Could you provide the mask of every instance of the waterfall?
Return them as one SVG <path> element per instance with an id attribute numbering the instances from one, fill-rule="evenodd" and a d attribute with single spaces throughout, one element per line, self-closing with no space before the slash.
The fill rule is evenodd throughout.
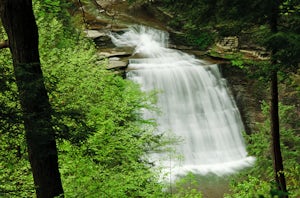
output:
<path id="1" fill-rule="evenodd" d="M 148 112 L 143 113 L 146 118 L 156 118 L 161 132 L 170 131 L 184 140 L 176 146 L 176 152 L 184 157 L 180 160 L 172 159 L 163 159 L 161 163 L 174 176 L 192 172 L 202 174 L 210 173 L 223 174 L 231 173 L 250 165 L 254 162 L 254 158 L 247 155 L 243 138 L 241 134 L 244 129 L 240 114 L 234 100 L 228 91 L 226 84 L 226 80 L 222 78 L 217 64 L 210 64 L 195 57 L 177 50 L 167 48 L 168 42 L 168 33 L 143 26 L 134 26 L 123 34 L 119 35 L 115 34 L 111 36 L 113 43 L 119 47 L 134 47 L 134 53 L 138 54 L 140 58 L 130 59 L 127 74 L 127 78 L 132 80 L 140 84 L 143 90 L 147 91 L 155 89 L 161 91 L 158 97 L 158 106 L 162 112 L 159 115 Z"/>

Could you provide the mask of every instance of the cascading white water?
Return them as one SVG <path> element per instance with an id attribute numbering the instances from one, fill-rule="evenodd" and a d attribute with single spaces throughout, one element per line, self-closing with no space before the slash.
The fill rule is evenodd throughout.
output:
<path id="1" fill-rule="evenodd" d="M 146 91 L 155 89 L 163 91 L 158 98 L 158 107 L 161 109 L 162 113 L 158 115 L 145 111 L 145 118 L 156 118 L 159 125 L 159 131 L 163 132 L 170 130 L 178 136 L 182 137 L 183 142 L 176 146 L 176 151 L 183 156 L 182 160 L 171 159 L 168 161 L 164 158 L 162 163 L 173 176 L 184 174 L 190 171 L 196 173 L 204 174 L 210 172 L 218 174 L 226 174 L 250 165 L 255 159 L 251 157 L 247 157 L 245 146 L 241 133 L 244 129 L 239 112 L 232 97 L 229 94 L 226 86 L 226 82 L 221 76 L 217 65 L 207 63 L 197 59 L 190 55 L 176 50 L 167 48 L 168 34 L 162 31 L 157 30 L 142 26 L 136 26 L 131 28 L 122 35 L 112 35 L 111 37 L 114 44 L 119 47 L 134 47 L 135 52 L 144 58 L 130 59 L 128 67 L 129 71 L 127 76 L 128 78 L 141 84 L 142 88 Z"/>

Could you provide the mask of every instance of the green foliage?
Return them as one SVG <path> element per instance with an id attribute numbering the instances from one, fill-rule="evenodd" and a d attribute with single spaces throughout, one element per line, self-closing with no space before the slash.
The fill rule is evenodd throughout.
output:
<path id="1" fill-rule="evenodd" d="M 249 31 L 250 40 L 254 44 L 266 47 L 270 51 L 275 50 L 271 58 L 281 65 L 276 65 L 276 69 L 284 72 L 297 71 L 299 65 L 300 49 L 299 51 L 300 41 L 299 37 L 300 29 L 300 19 L 299 10 L 300 4 L 298 0 L 292 1 L 282 1 L 279 6 L 278 27 L 279 32 L 275 34 L 270 34 L 270 29 L 269 25 L 270 19 L 273 14 L 272 8 L 276 1 L 266 0 L 268 1 L 256 0 L 252 2 L 235 0 L 216 0 L 210 1 L 206 0 L 196 1 L 198 0 L 184 1 L 163 0 L 161 4 L 171 12 L 175 16 L 170 23 L 176 30 L 184 32 L 187 36 L 187 43 L 191 43 L 203 50 L 212 43 L 210 38 L 218 36 L 226 36 L 239 35 Z M 261 73 L 269 74 L 271 69 L 274 69 L 274 65 L 266 66 Z M 206 31 L 209 35 L 208 40 L 206 35 L 200 36 L 202 28 Z M 233 64 L 240 66 L 241 62 L 235 62 Z M 195 29 L 198 33 L 193 32 Z M 214 32 L 214 36 L 210 35 Z"/>
<path id="2" fill-rule="evenodd" d="M 239 21 L 230 20 L 226 21 L 223 21 L 214 26 L 217 32 L 219 37 L 224 37 L 228 36 L 239 35 L 241 31 L 245 28 L 245 23 L 242 22 L 244 21 Z"/>
<path id="3" fill-rule="evenodd" d="M 163 137 L 160 135 L 156 136 L 152 134 L 155 125 L 150 121 L 143 120 L 140 113 L 140 108 L 151 108 L 149 97 L 140 92 L 138 86 L 130 81 L 125 80 L 103 69 L 103 63 L 99 65 L 95 65 L 92 60 L 94 53 L 88 54 L 86 50 L 76 49 L 78 50 L 70 49 L 50 57 L 57 57 L 60 62 L 48 69 L 50 74 L 58 79 L 56 83 L 56 88 L 50 95 L 56 110 L 61 115 L 60 119 L 61 125 L 66 125 L 67 131 L 61 130 L 59 136 L 70 141 L 73 145 L 66 141 L 62 141 L 60 145 L 61 151 L 60 159 L 61 169 L 65 191 L 67 197 L 97 197 L 100 195 L 111 197 L 131 197 L 144 196 L 148 197 L 155 196 L 162 193 L 161 187 L 158 183 L 154 173 L 151 172 L 149 165 L 144 157 L 145 153 L 152 151 L 162 145 Z M 80 117 L 77 119 L 70 117 L 70 111 L 76 114 Z M 69 61 L 64 63 L 64 60 Z"/>
<path id="4" fill-rule="evenodd" d="M 237 53 L 233 53 L 231 54 L 225 54 L 224 57 L 225 58 L 229 60 L 230 60 L 232 66 L 238 67 L 242 69 L 246 69 L 245 65 L 247 62 L 248 61 L 244 59 L 242 55 L 242 54 Z"/>
<path id="5" fill-rule="evenodd" d="M 67 31 L 72 30 L 71 17 L 70 19 L 69 11 L 71 10 L 72 4 L 70 1 L 66 0 L 33 0 L 33 6 L 35 10 L 35 15 L 37 19 L 40 19 L 45 18 L 48 20 L 55 18 L 60 21 L 61 21 L 64 26 L 63 27 L 62 31 L 69 32 Z"/>
<path id="6" fill-rule="evenodd" d="M 34 1 L 35 12 L 40 32 L 40 55 L 50 100 L 54 110 L 53 121 L 59 141 L 59 158 L 63 183 L 67 197 L 169 197 L 168 193 L 161 191 L 165 186 L 158 182 L 158 170 L 155 174 L 146 154 L 154 151 L 158 151 L 171 141 L 160 135 L 155 135 L 155 123 L 150 120 L 144 120 L 140 113 L 143 108 L 152 109 L 155 98 L 139 91 L 139 87 L 135 84 L 119 77 L 105 70 L 106 61 L 97 60 L 95 46 L 88 40 L 83 38 L 80 32 L 70 26 L 70 19 L 65 9 L 70 5 L 62 1 Z M 33 183 L 27 156 L 20 110 L 13 77 L 9 52 L 5 49 L 0 51 L 1 66 L 0 87 L 1 91 L 0 98 L 0 126 L 0 197 L 33 197 L 34 191 Z M 222 34 L 236 33 L 241 30 L 239 24 L 230 21 L 235 17 L 248 12 L 246 8 L 249 2 L 243 2 L 237 6 L 233 6 L 239 1 L 178 1 L 168 0 L 169 8 L 175 13 L 180 12 L 173 23 L 185 31 L 184 40 L 203 50 L 213 41 L 214 37 L 210 28 L 203 30 L 212 21 L 220 22 L 219 30 L 223 30 Z M 261 131 L 253 134 L 246 139 L 249 143 L 249 153 L 257 157 L 257 161 L 254 168 L 245 173 L 253 176 L 241 175 L 247 179 L 232 187 L 232 197 L 253 197 L 261 195 L 267 197 L 271 193 L 276 194 L 269 183 L 272 179 L 272 164 L 269 149 L 270 136 L 269 132 L 269 122 L 266 118 L 265 123 L 259 127 Z M 282 144 L 285 167 L 285 174 L 287 179 L 290 197 L 299 197 L 300 193 L 298 188 L 300 179 L 299 156 L 299 131 L 295 130 L 300 126 L 295 120 L 295 107 L 281 105 Z M 280 48 L 275 57 L 287 65 L 299 62 L 298 35 L 294 33 L 299 31 L 299 20 L 296 16 L 298 5 L 288 3 L 282 8 L 283 20 L 288 21 L 293 33 L 283 31 L 269 37 L 266 43 L 270 48 Z M 177 193 L 171 196 L 180 197 L 201 197 L 192 175 L 188 175 L 176 184 Z M 239 59 L 235 59 L 232 64 L 241 67 L 246 63 Z M 262 1 L 256 1 L 249 7 L 257 9 Z M 252 19 L 242 17 L 244 21 L 251 21 Z M 230 13 L 222 19 L 224 12 Z M 266 106 L 263 111 L 268 111 Z"/>
<path id="7" fill-rule="evenodd" d="M 273 34 L 266 39 L 265 44 L 269 50 L 275 50 L 275 53 L 274 53 L 272 58 L 280 62 L 291 70 L 293 70 L 293 68 L 298 68 L 298 64 L 300 61 L 300 38 L 299 34 L 295 33 L 287 32 L 279 32 L 275 34 Z"/>
<path id="8" fill-rule="evenodd" d="M 49 96 L 55 113 L 53 119 L 60 142 L 59 146 L 61 173 L 66 197 L 164 197 L 169 195 L 161 189 L 165 186 L 158 182 L 159 170 L 155 173 L 151 163 L 147 158 L 147 154 L 154 151 L 158 152 L 173 141 L 163 135 L 154 133 L 156 125 L 152 120 L 144 120 L 141 113 L 141 109 L 155 110 L 153 104 L 157 101 L 153 93 L 146 94 L 141 92 L 138 85 L 105 70 L 106 60 L 97 60 L 94 44 L 78 35 L 69 39 L 65 38 L 60 21 L 54 18 L 44 23 L 45 17 L 38 21 L 41 35 L 45 35 L 40 40 L 40 48 L 41 60 L 49 92 Z M 47 34 L 51 29 L 51 35 Z"/>
<path id="9" fill-rule="evenodd" d="M 155 109 L 153 105 L 155 101 L 154 93 L 146 94 L 141 92 L 138 85 L 122 78 L 105 69 L 106 60 L 97 60 L 95 45 L 77 33 L 70 37 L 66 38 L 60 21 L 56 18 L 50 19 L 42 17 L 38 21 L 41 35 L 46 35 L 40 38 L 40 56 L 52 106 L 55 112 L 53 118 L 59 141 L 59 156 L 63 183 L 66 197 L 160 197 L 166 194 L 162 191 L 163 185 L 158 182 L 158 172 L 154 174 L 151 164 L 148 160 L 146 154 L 155 150 L 158 151 L 171 141 L 160 134 L 154 135 L 155 123 L 151 120 L 144 120 L 141 113 L 141 109 Z M 51 29 L 51 35 L 47 34 Z"/>
<path id="10" fill-rule="evenodd" d="M 277 195 L 281 192 L 276 191 L 272 184 L 273 179 L 272 162 L 272 157 L 270 151 L 270 141 L 271 135 L 269 134 L 270 120 L 266 118 L 265 122 L 261 124 L 258 124 L 259 131 L 248 136 L 245 136 L 248 143 L 248 147 L 249 155 L 256 156 L 256 161 L 255 166 L 242 173 L 236 181 L 231 184 L 231 194 L 227 197 L 259 197 L 259 195 L 266 197 L 270 197 L 270 195 Z M 299 149 L 300 141 L 299 131 L 297 131 L 299 124 L 295 115 L 297 115 L 295 106 L 289 106 L 280 104 L 279 108 L 280 110 L 281 141 L 281 145 L 284 165 L 284 172 L 286 177 L 287 185 L 289 193 L 289 197 L 300 197 L 300 192 L 298 188 L 300 179 L 299 165 L 300 161 L 300 147 Z M 265 103 L 262 104 L 263 115 L 267 116 L 269 112 L 269 106 Z"/>
<path id="11" fill-rule="evenodd" d="M 163 194 L 161 187 L 157 182 L 153 173 L 149 171 L 149 168 L 145 167 L 142 163 L 134 162 L 124 162 L 124 164 L 108 167 L 105 162 L 98 161 L 102 158 L 101 154 L 107 154 L 108 151 L 97 150 L 97 154 L 86 154 L 86 148 L 80 149 L 65 142 L 60 145 L 61 151 L 61 162 L 62 166 L 61 170 L 63 182 L 65 187 L 65 196 L 68 197 L 130 197 L 161 197 Z M 119 159 L 113 158 L 111 164 Z M 125 150 L 119 152 L 126 154 Z M 119 162 L 123 161 L 121 158 Z"/>
<path id="12" fill-rule="evenodd" d="M 199 190 L 199 183 L 196 179 L 196 176 L 192 173 L 188 173 L 187 175 L 182 178 L 178 179 L 180 180 L 175 181 L 174 190 L 174 192 L 172 192 L 172 197 L 177 198 L 202 198 L 202 195 L 200 191 Z"/>
<path id="13" fill-rule="evenodd" d="M 8 198 L 29 197 L 33 197 L 35 192 L 32 175 L 29 163 L 26 156 L 26 153 L 23 153 L 23 151 L 26 151 L 24 142 L 17 142 L 25 139 L 23 137 L 15 138 L 17 137 L 12 138 L 5 135 L 1 135 L 0 140 L 2 144 L 0 148 L 0 197 Z M 7 138 L 11 138 L 9 142 L 7 142 Z M 22 145 L 22 147 L 18 145 Z"/>
<path id="14" fill-rule="evenodd" d="M 161 184 L 157 183 L 157 178 L 154 173 L 150 171 L 149 166 L 141 161 L 139 161 L 138 153 L 142 152 L 139 144 L 143 141 L 139 139 L 138 143 L 134 142 L 133 138 L 119 137 L 120 140 L 115 140 L 118 138 L 111 138 L 107 135 L 106 137 L 99 132 L 89 139 L 89 143 L 79 148 L 70 144 L 65 142 L 60 145 L 61 151 L 61 169 L 62 177 L 65 188 L 65 193 L 66 197 L 97 197 L 101 196 L 106 197 L 162 197 L 163 193 Z M 131 142 L 124 145 L 120 144 L 126 140 Z M 105 143 L 109 138 L 111 143 Z M 114 154 L 122 158 L 113 157 Z M 129 145 L 130 143 L 130 148 L 125 148 Z M 99 136 L 105 140 L 99 139 Z M 104 145 L 98 145 L 104 142 Z"/>
<path id="15" fill-rule="evenodd" d="M 0 52 L 0 99 L 0 171 L 0 197 L 32 197 L 34 193 L 33 181 L 28 160 L 26 146 L 24 138 L 23 129 L 21 118 L 20 107 L 18 100 L 17 90 L 12 69 L 12 61 L 9 49 L 1 49 Z M 3 28 L 0 25 L 0 38 L 6 38 Z"/>
<path id="16" fill-rule="evenodd" d="M 230 194 L 225 195 L 225 198 L 241 198 L 239 197 L 248 198 L 254 198 L 269 197 L 269 193 L 271 189 L 271 187 L 269 183 L 263 180 L 256 178 L 258 177 L 249 176 L 246 180 L 239 182 L 232 182 L 231 187 L 232 185 L 232 189 Z"/>
<path id="17" fill-rule="evenodd" d="M 162 192 L 154 173 L 150 172 L 150 167 L 143 157 L 146 153 L 151 151 L 162 145 L 163 137 L 153 135 L 153 129 L 152 122 L 143 120 L 140 113 L 140 108 L 151 108 L 149 97 L 140 92 L 138 86 L 132 82 L 123 79 L 103 69 L 103 63 L 98 65 L 94 64 L 95 59 L 93 49 L 90 54 L 81 46 L 69 50 L 63 49 L 63 54 L 58 48 L 51 60 L 57 64 L 45 69 L 49 70 L 50 76 L 57 78 L 56 89 L 51 92 L 51 97 L 56 111 L 63 115 L 60 120 L 69 130 L 60 132 L 59 136 L 70 141 L 73 145 L 64 140 L 60 145 L 61 151 L 60 159 L 61 169 L 66 196 L 71 197 L 97 197 L 101 195 L 111 197 L 135 197 L 140 196 L 153 197 Z M 77 119 L 70 117 L 70 111 L 76 114 L 80 117 Z"/>
<path id="18" fill-rule="evenodd" d="M 188 35 L 186 37 L 187 43 L 191 45 L 192 46 L 196 47 L 197 49 L 204 50 L 208 48 L 209 46 L 213 44 L 214 40 L 214 36 L 210 32 L 206 32 L 199 30 L 195 30 L 191 31 L 188 31 Z"/>
<path id="19" fill-rule="evenodd" d="M 138 85 L 105 70 L 106 60 L 97 60 L 95 46 L 91 41 L 86 39 L 77 31 L 65 25 L 59 14 L 64 11 L 57 7 L 58 1 L 45 3 L 35 1 L 34 6 L 40 35 L 39 44 L 41 62 L 49 97 L 53 110 L 53 122 L 59 142 L 59 157 L 63 183 L 67 197 L 97 197 L 101 196 L 114 197 L 161 197 L 166 194 L 162 191 L 163 185 L 158 182 L 158 172 L 154 173 L 146 154 L 154 151 L 158 151 L 171 141 L 160 134 L 155 134 L 155 122 L 151 120 L 143 120 L 141 113 L 142 109 L 155 109 L 153 105 L 155 101 L 154 93 L 145 94 L 141 92 Z M 0 151 L 0 197 L 33 197 L 34 189 L 27 153 L 19 105 L 16 95 L 16 87 L 13 81 L 9 50 L 0 53 L 3 74 L 0 79 L 1 87 L 0 104 L 6 108 L 1 109 L 1 118 L 8 114 L 14 118 L 1 121 L 0 138 L 1 142 Z M 51 14 L 47 15 L 48 10 Z"/>
<path id="20" fill-rule="evenodd" d="M 243 68 L 244 66 L 243 67 L 244 61 L 239 59 L 234 59 L 236 60 L 232 60 L 231 63 L 233 66 L 236 66 L 240 68 Z"/>
<path id="21" fill-rule="evenodd" d="M 186 25 L 185 28 L 184 33 L 180 34 L 171 34 L 171 40 L 173 40 L 176 44 L 183 45 L 187 45 L 195 48 L 201 50 L 205 50 L 213 43 L 215 38 L 214 34 L 210 33 L 208 29 L 208 31 L 203 30 L 190 26 Z"/>
<path id="22" fill-rule="evenodd" d="M 177 1 L 171 0 L 163 0 L 161 4 L 172 12 L 174 16 L 174 20 L 180 20 L 183 25 L 189 23 L 190 23 L 199 27 L 211 27 L 215 28 L 220 34 L 226 36 L 230 35 L 234 35 L 240 32 L 243 28 L 247 27 L 251 27 L 251 22 L 261 23 L 267 19 L 259 16 L 263 13 L 258 11 L 269 12 L 268 5 L 261 0 L 258 0 L 251 2 L 235 0 L 203 0 L 199 1 L 197 0 L 185 1 L 181 0 Z"/>
<path id="23" fill-rule="evenodd" d="M 154 1 L 152 0 L 128 0 L 129 4 L 140 5 L 149 4 L 147 3 L 151 3 Z"/>

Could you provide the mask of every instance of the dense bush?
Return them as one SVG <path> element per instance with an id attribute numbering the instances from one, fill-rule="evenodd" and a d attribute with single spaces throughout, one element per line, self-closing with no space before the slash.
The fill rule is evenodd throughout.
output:
<path id="1" fill-rule="evenodd" d="M 269 106 L 265 103 L 263 103 L 262 108 L 263 112 L 266 117 L 264 123 L 258 124 L 259 131 L 246 137 L 248 144 L 248 148 L 249 154 L 256 157 L 256 161 L 255 166 L 240 174 L 231 185 L 231 194 L 226 197 L 260 197 L 258 196 L 270 197 L 270 195 L 278 195 L 283 192 L 277 192 L 273 180 L 272 159 L 270 152 L 270 143 L 271 136 L 269 133 L 270 121 L 267 117 L 269 110 Z M 286 178 L 289 196 L 295 198 L 300 196 L 299 186 L 300 176 L 300 167 L 299 169 L 300 158 L 299 147 L 300 143 L 299 125 L 295 116 L 297 115 L 295 106 L 280 104 L 280 116 L 281 120 L 280 124 L 281 128 L 281 144 L 284 166 L 284 171 Z"/>
<path id="2" fill-rule="evenodd" d="M 159 171 L 155 172 L 147 158 L 146 154 L 154 150 L 158 150 L 169 142 L 161 135 L 154 135 L 155 122 L 142 119 L 141 108 L 154 109 L 155 96 L 151 93 L 142 93 L 138 85 L 122 78 L 106 70 L 106 60 L 98 60 L 96 56 L 96 49 L 92 42 L 81 35 L 81 30 L 77 30 L 72 27 L 66 27 L 66 21 L 64 17 L 69 17 L 67 13 L 58 8 L 57 1 L 40 3 L 35 0 L 34 5 L 40 36 L 40 57 L 46 85 L 53 110 L 53 123 L 57 136 L 59 151 L 59 161 L 61 174 L 66 197 L 97 197 L 101 196 L 114 197 L 161 197 L 164 193 L 162 189 L 163 185 L 158 182 Z M 0 104 L 6 105 L 1 111 L 1 118 L 5 113 L 13 118 L 1 121 L 0 138 L 1 142 L 0 151 L 0 197 L 34 197 L 34 187 L 26 150 L 24 133 L 20 117 L 21 115 L 16 93 L 16 87 L 13 81 L 9 51 L 5 50 L 0 53 L 3 74 L 1 78 L 1 91 Z"/>

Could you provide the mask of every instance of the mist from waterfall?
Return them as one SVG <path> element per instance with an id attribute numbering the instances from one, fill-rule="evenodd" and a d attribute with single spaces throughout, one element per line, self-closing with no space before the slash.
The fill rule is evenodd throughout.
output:
<path id="1" fill-rule="evenodd" d="M 119 47 L 134 47 L 134 53 L 139 54 L 140 58 L 130 59 L 127 74 L 127 78 L 139 83 L 144 91 L 157 90 L 162 91 L 158 96 L 158 106 L 161 111 L 160 115 L 146 111 L 144 114 L 145 118 L 155 118 L 158 123 L 160 132 L 170 131 L 183 139 L 181 143 L 176 146 L 176 153 L 184 157 L 179 160 L 167 155 L 157 154 L 152 156 L 160 165 L 165 166 L 165 170 L 173 176 L 186 174 L 188 172 L 199 174 L 214 173 L 220 175 L 234 172 L 252 164 L 254 160 L 253 156 L 248 158 L 242 134 L 244 129 L 240 114 L 233 98 L 229 93 L 226 85 L 226 81 L 221 75 L 217 65 L 213 64 L 197 59 L 193 56 L 177 50 L 167 48 L 168 42 L 168 34 L 162 31 L 142 26 L 134 26 L 123 34 L 119 35 L 115 34 L 111 36 L 113 43 Z"/>

